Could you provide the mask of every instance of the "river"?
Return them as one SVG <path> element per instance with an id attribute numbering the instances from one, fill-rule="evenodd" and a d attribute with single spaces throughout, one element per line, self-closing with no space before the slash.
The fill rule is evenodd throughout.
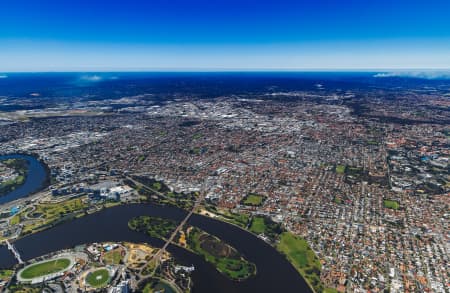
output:
<path id="1" fill-rule="evenodd" d="M 254 235 L 235 226 L 203 216 L 195 214 L 189 219 L 189 224 L 200 228 L 224 240 L 236 248 L 250 261 L 255 263 L 257 267 L 257 275 L 243 282 L 231 281 L 216 271 L 214 267 L 198 256 L 186 250 L 173 245 L 168 248 L 178 262 L 187 265 L 193 264 L 196 269 L 192 275 L 194 283 L 193 293 L 221 292 L 225 293 L 234 292 L 311 292 L 306 283 L 284 256 L 269 245 Z M 110 241 L 146 242 L 152 245 L 162 247 L 163 241 L 153 238 L 129 229 L 127 223 L 133 217 L 144 215 L 154 216 L 181 221 L 186 214 L 186 212 L 178 208 L 148 204 L 133 204 L 114 207 L 64 223 L 45 231 L 30 235 L 18 240 L 14 244 L 21 254 L 23 259 L 28 260 L 55 251 L 86 243 Z M 15 261 L 3 245 L 0 249 L 0 267 L 11 267 Z"/>
<path id="2" fill-rule="evenodd" d="M 14 190 L 3 196 L 0 196 L 0 204 L 4 204 L 17 199 L 29 196 L 29 195 L 38 191 L 44 187 L 47 179 L 47 172 L 45 166 L 38 160 L 34 157 L 30 155 L 18 154 L 13 154 L 9 155 L 4 155 L 0 156 L 0 161 L 8 159 L 23 159 L 27 161 L 29 169 L 27 178 L 23 184 L 19 186 Z"/>

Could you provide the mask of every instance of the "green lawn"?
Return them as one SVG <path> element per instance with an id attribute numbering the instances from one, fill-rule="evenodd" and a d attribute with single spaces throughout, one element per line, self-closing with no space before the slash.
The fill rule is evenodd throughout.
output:
<path id="1" fill-rule="evenodd" d="M 10 187 L 14 189 L 18 186 L 23 184 L 25 180 L 25 178 L 23 175 L 19 175 L 13 179 L 5 181 L 0 184 L 0 188 L 5 188 Z"/>
<path id="2" fill-rule="evenodd" d="M 35 213 L 39 213 L 43 215 L 43 219 L 44 218 L 49 220 L 59 218 L 59 217 L 70 213 L 77 212 L 84 209 L 88 207 L 88 205 L 84 203 L 81 198 L 75 198 L 59 203 L 41 204 L 36 207 Z"/>
<path id="3" fill-rule="evenodd" d="M 191 250 L 197 254 L 203 256 L 206 261 L 214 265 L 217 269 L 220 272 L 233 280 L 245 280 L 256 273 L 256 266 L 252 263 L 243 258 L 241 254 L 235 249 L 218 238 L 196 228 L 195 228 L 189 233 L 188 240 L 188 245 Z M 228 253 L 224 253 L 224 251 L 228 251 Z"/>
<path id="4" fill-rule="evenodd" d="M 322 292 L 323 286 L 320 280 L 321 264 L 314 252 L 309 246 L 307 242 L 302 238 L 294 235 L 288 232 L 283 232 L 281 236 L 279 244 L 277 245 L 277 249 L 281 252 L 285 254 L 288 259 L 316 292 Z"/>
<path id="5" fill-rule="evenodd" d="M 142 291 L 144 293 L 153 293 L 160 292 L 169 293 L 173 293 L 178 292 L 170 286 L 170 285 L 163 281 L 159 281 L 155 280 L 146 284 L 146 285 Z"/>
<path id="6" fill-rule="evenodd" d="M 12 270 L 4 269 L 6 270 L 0 270 L 0 280 L 3 280 L 8 279 L 13 276 L 14 271 Z"/>
<path id="7" fill-rule="evenodd" d="M 86 278 L 86 283 L 95 288 L 100 288 L 106 286 L 109 282 L 109 273 L 107 269 L 102 268 L 88 274 Z"/>
<path id="8" fill-rule="evenodd" d="M 345 172 L 346 166 L 344 165 L 337 165 L 335 170 L 336 172 L 336 173 L 340 174 L 344 174 Z"/>
<path id="9" fill-rule="evenodd" d="M 121 250 L 116 249 L 105 253 L 103 259 L 106 264 L 119 264 L 122 258 Z"/>
<path id="10" fill-rule="evenodd" d="M 10 220 L 10 225 L 16 225 L 20 223 L 21 222 L 21 218 L 20 214 L 17 214 L 13 216 Z"/>
<path id="11" fill-rule="evenodd" d="M 203 137 L 204 136 L 200 133 L 195 133 L 197 134 L 193 135 L 192 139 L 195 140 Z"/>
<path id="12" fill-rule="evenodd" d="M 26 160 L 20 159 L 8 159 L 6 160 L 2 160 L 1 163 L 9 168 L 10 168 L 14 169 L 17 174 L 18 175 L 14 178 L 0 183 L 0 196 L 8 193 L 14 190 L 25 182 L 26 177 L 28 173 L 28 163 Z"/>
<path id="13" fill-rule="evenodd" d="M 255 273 L 255 265 L 241 259 L 221 258 L 215 264 L 219 272 L 220 272 L 226 275 L 230 278 L 234 280 L 244 280 L 248 278 Z"/>
<path id="14" fill-rule="evenodd" d="M 256 234 L 264 234 L 264 235 L 268 240 L 268 241 L 275 244 L 280 235 L 283 231 L 280 224 L 275 222 L 271 219 L 269 217 L 261 216 L 254 216 L 252 219 L 251 224 L 248 230 Z"/>
<path id="15" fill-rule="evenodd" d="M 263 217 L 254 217 L 252 220 L 252 222 L 249 230 L 254 233 L 259 234 L 261 234 L 265 232 L 266 228 L 265 221 Z"/>
<path id="16" fill-rule="evenodd" d="M 249 220 L 249 216 L 245 214 L 232 213 L 228 211 L 224 210 L 220 210 L 222 211 L 212 211 L 217 214 L 218 214 L 221 220 L 234 224 L 243 228 L 246 228 Z"/>
<path id="17" fill-rule="evenodd" d="M 152 187 L 158 191 L 161 190 L 162 186 L 160 182 L 154 182 L 152 186 Z"/>
<path id="18" fill-rule="evenodd" d="M 36 264 L 30 266 L 26 268 L 21 272 L 20 277 L 26 279 L 30 279 L 43 276 L 67 269 L 70 264 L 70 260 L 66 258 L 60 258 Z"/>
<path id="19" fill-rule="evenodd" d="M 29 225 L 26 225 L 21 233 L 26 234 L 32 232 L 42 226 L 56 221 L 67 215 L 81 213 L 88 208 L 87 204 L 83 202 L 82 198 L 74 198 L 58 203 L 50 203 L 40 204 L 36 206 L 34 213 L 42 215 L 40 220 L 33 223 Z"/>
<path id="20" fill-rule="evenodd" d="M 19 175 L 13 179 L 5 181 L 1 183 L 0 184 L 0 195 L 2 195 L 7 194 L 23 184 L 25 180 L 25 176 L 21 175 Z"/>
<path id="21" fill-rule="evenodd" d="M 384 207 L 386 208 L 395 209 L 393 210 L 398 210 L 400 206 L 398 202 L 393 200 L 384 200 L 383 203 L 384 203 Z"/>
<path id="22" fill-rule="evenodd" d="M 248 194 L 244 199 L 242 203 L 245 205 L 255 206 L 259 206 L 263 203 L 264 199 L 264 196 L 256 194 Z"/>
<path id="23" fill-rule="evenodd" d="M 129 228 L 136 231 L 145 233 L 152 237 L 159 238 L 168 238 L 171 234 L 177 227 L 177 222 L 169 219 L 165 219 L 156 217 L 146 216 L 140 216 L 130 220 L 128 223 Z"/>

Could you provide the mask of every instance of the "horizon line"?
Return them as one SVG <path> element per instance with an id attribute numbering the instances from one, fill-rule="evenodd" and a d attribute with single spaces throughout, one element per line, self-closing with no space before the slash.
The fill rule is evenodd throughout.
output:
<path id="1" fill-rule="evenodd" d="M 25 73 L 190 73 L 210 73 L 233 72 L 237 73 L 242 72 L 242 73 L 249 72 L 290 72 L 294 73 L 307 72 L 383 72 L 387 71 L 394 72 L 441 72 L 450 71 L 450 67 L 446 68 L 416 68 L 411 68 L 121 68 L 97 68 L 85 69 L 79 68 L 61 69 L 49 70 L 51 69 L 33 70 L 12 70 L 0 71 L 0 73 L 6 74 Z"/>

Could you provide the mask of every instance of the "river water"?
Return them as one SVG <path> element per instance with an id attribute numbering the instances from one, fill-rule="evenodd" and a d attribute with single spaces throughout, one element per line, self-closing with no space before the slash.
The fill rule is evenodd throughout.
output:
<path id="1" fill-rule="evenodd" d="M 186 265 L 194 264 L 195 270 L 192 274 L 194 284 L 193 293 L 266 292 L 311 292 L 306 283 L 284 256 L 262 240 L 250 233 L 235 226 L 200 215 L 193 214 L 189 220 L 189 224 L 200 228 L 222 239 L 233 246 L 243 254 L 245 258 L 257 265 L 257 275 L 240 283 L 230 280 L 221 274 L 210 264 L 204 261 L 203 258 L 177 246 L 171 245 L 167 248 L 179 263 Z M 128 229 L 128 222 L 131 218 L 144 215 L 155 216 L 180 221 L 186 216 L 187 212 L 178 208 L 148 204 L 132 204 L 114 207 L 77 219 L 63 223 L 45 231 L 24 237 L 14 242 L 23 259 L 28 260 L 52 252 L 86 243 L 112 241 L 145 242 L 158 247 L 163 246 L 163 241 Z M 45 168 L 36 158 L 26 155 L 17 154 L 13 155 L 0 156 L 0 159 L 19 158 L 26 159 L 29 163 L 30 169 L 26 182 L 12 192 L 0 198 L 0 204 L 24 197 L 40 189 L 43 185 L 47 176 Z M 15 259 L 5 246 L 0 246 L 0 268 L 8 268 L 16 264 Z"/>
<path id="2" fill-rule="evenodd" d="M 24 183 L 11 192 L 3 196 L 0 196 L 0 204 L 2 204 L 21 198 L 25 197 L 41 189 L 45 183 L 47 176 L 47 172 L 43 164 L 34 157 L 29 155 L 19 154 L 12 154 L 10 155 L 4 155 L 0 156 L 0 161 L 8 159 L 23 159 L 28 162 L 29 170 L 28 175 Z"/>
<path id="3" fill-rule="evenodd" d="M 216 271 L 214 267 L 198 256 L 186 250 L 172 245 L 167 250 L 172 253 L 177 261 L 186 265 L 194 265 L 196 269 L 192 275 L 194 283 L 193 292 L 199 293 L 262 292 L 311 292 L 305 282 L 290 263 L 278 252 L 272 247 L 252 234 L 232 225 L 206 217 L 194 214 L 189 220 L 189 224 L 200 228 L 222 239 L 236 248 L 250 261 L 255 263 L 257 267 L 257 272 L 256 276 L 242 282 L 231 281 Z M 82 244 L 96 242 L 113 241 L 145 242 L 156 246 L 162 246 L 163 242 L 159 240 L 131 230 L 127 226 L 129 219 L 138 216 L 145 215 L 161 217 L 181 221 L 187 212 L 176 208 L 146 204 L 132 204 L 114 207 L 64 223 L 45 231 L 30 235 L 18 240 L 14 244 L 21 254 L 23 259 L 27 260 L 48 253 Z M 4 245 L 0 249 L 0 267 L 8 267 L 15 264 L 15 260 Z"/>

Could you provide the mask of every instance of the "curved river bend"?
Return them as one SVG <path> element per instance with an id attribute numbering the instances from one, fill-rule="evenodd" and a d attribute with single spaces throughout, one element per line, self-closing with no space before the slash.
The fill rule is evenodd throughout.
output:
<path id="1" fill-rule="evenodd" d="M 20 198 L 26 197 L 35 192 L 41 189 L 45 184 L 47 177 L 47 172 L 43 164 L 39 160 L 34 157 L 30 155 L 20 154 L 13 154 L 9 155 L 0 155 L 0 161 L 8 159 L 23 159 L 27 161 L 29 169 L 25 182 L 14 190 L 3 196 L 0 196 L 0 205 Z"/>
<path id="2" fill-rule="evenodd" d="M 203 216 L 194 214 L 189 220 L 189 224 L 200 228 L 224 240 L 236 248 L 250 261 L 255 263 L 257 267 L 257 275 L 243 282 L 235 282 L 228 279 L 215 270 L 215 268 L 200 257 L 188 251 L 173 245 L 169 246 L 168 251 L 172 253 L 177 261 L 186 265 L 193 264 L 196 269 L 192 275 L 194 283 L 193 293 L 265 292 L 311 292 L 306 283 L 286 258 L 269 245 L 254 235 L 232 225 Z M 27 260 L 48 253 L 86 243 L 110 241 L 146 242 L 152 245 L 162 247 L 162 241 L 128 229 L 128 221 L 134 217 L 144 215 L 154 216 L 181 221 L 186 214 L 183 210 L 177 208 L 147 204 L 132 204 L 114 207 L 68 222 L 59 225 L 48 230 L 24 237 L 14 243 L 21 254 L 23 259 Z M 3 245 L 0 249 L 0 267 L 12 266 L 15 262 L 10 252 Z"/>

